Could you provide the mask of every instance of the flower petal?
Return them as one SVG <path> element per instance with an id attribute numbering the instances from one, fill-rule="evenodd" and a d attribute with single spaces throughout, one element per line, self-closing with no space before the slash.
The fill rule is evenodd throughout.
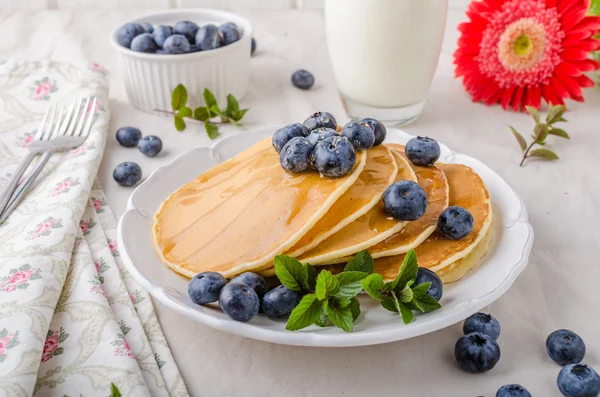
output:
<path id="1" fill-rule="evenodd" d="M 567 62 L 562 62 L 555 68 L 555 72 L 558 73 L 570 76 L 578 76 L 582 74 L 582 71 L 576 67 L 576 66 L 571 63 Z"/>
<path id="2" fill-rule="evenodd" d="M 528 88 L 526 97 L 525 102 L 524 100 L 525 105 L 535 107 L 533 108 L 539 109 L 541 104 L 541 90 L 539 86 L 536 86 Z"/>
<path id="3" fill-rule="evenodd" d="M 512 102 L 512 107 L 515 112 L 520 112 L 522 107 L 522 102 L 524 91 L 525 90 L 523 86 L 519 86 L 516 91 L 513 97 Z"/>

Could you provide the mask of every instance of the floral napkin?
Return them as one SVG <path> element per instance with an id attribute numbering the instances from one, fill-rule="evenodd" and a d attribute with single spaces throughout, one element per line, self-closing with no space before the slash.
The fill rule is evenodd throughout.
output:
<path id="1" fill-rule="evenodd" d="M 75 95 L 98 97 L 97 118 L 85 144 L 74 150 L 54 155 L 37 184 L 18 208 L 0 228 L 0 396 L 110 396 L 112 382 L 123 396 L 184 396 L 188 394 L 156 317 L 150 297 L 130 276 L 121 263 L 116 242 L 116 221 L 100 186 L 95 180 L 102 157 L 108 126 L 108 72 L 97 63 L 78 67 L 66 63 L 0 61 L 0 189 L 23 158 L 49 103 L 68 102 Z"/>

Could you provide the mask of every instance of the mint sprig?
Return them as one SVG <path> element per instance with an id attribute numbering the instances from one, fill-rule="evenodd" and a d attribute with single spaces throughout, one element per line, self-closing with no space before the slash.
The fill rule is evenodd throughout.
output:
<path id="1" fill-rule="evenodd" d="M 323 327 L 332 324 L 350 333 L 361 312 L 360 303 L 356 296 L 364 290 L 371 297 L 379 301 L 383 307 L 390 311 L 400 314 L 403 321 L 407 324 L 414 320 L 413 310 L 426 313 L 439 309 L 441 305 L 427 293 L 431 283 L 415 284 L 418 268 L 416 254 L 413 249 L 406 254 L 398 275 L 393 281 L 385 283 L 381 275 L 374 272 L 374 260 L 365 249 L 349 261 L 342 272 L 334 275 L 329 270 L 323 269 L 317 274 L 316 268 L 309 264 L 302 265 L 298 260 L 284 255 L 275 256 L 275 272 L 281 283 L 291 290 L 300 291 L 305 294 L 301 301 L 291 313 L 286 326 L 286 330 L 299 330 L 314 324 Z"/>
<path id="2" fill-rule="evenodd" d="M 559 158 L 557 154 L 546 148 L 541 148 L 533 149 L 534 145 L 545 146 L 547 137 L 551 135 L 570 140 L 570 136 L 563 129 L 554 127 L 555 123 L 568 121 L 562 117 L 566 109 L 563 105 L 553 106 L 551 105 L 546 116 L 545 122 L 541 122 L 541 116 L 538 110 L 529 106 L 525 107 L 536 123 L 533 132 L 531 136 L 533 141 L 528 145 L 524 137 L 513 127 L 509 126 L 519 145 L 522 151 L 523 156 L 519 166 L 523 166 L 527 158 L 537 158 L 547 160 L 558 160 Z"/>
<path id="3" fill-rule="evenodd" d="M 203 124 L 210 139 L 215 139 L 219 134 L 219 124 L 226 124 L 231 123 L 240 126 L 240 121 L 249 109 L 240 109 L 237 99 L 230 93 L 227 97 L 227 106 L 224 110 L 219 107 L 215 96 L 210 90 L 206 89 L 203 91 L 204 106 L 200 106 L 193 109 L 187 106 L 189 97 L 187 89 L 181 84 L 173 89 L 171 103 L 172 111 L 158 109 L 154 109 L 154 111 L 171 114 L 174 116 L 174 122 L 175 128 L 179 131 L 185 130 L 187 126 L 185 119 L 189 119 Z"/>

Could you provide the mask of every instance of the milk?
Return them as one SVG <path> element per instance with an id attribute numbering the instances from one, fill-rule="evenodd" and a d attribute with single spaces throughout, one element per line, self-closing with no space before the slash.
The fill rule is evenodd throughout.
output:
<path id="1" fill-rule="evenodd" d="M 371 116 L 367 114 L 353 114 L 352 110 L 367 113 L 369 108 L 379 109 L 393 119 L 414 119 L 418 115 L 426 98 L 437 63 L 442 43 L 447 11 L 447 0 L 326 0 L 325 10 L 327 38 L 331 63 L 340 93 L 348 108 L 350 115 L 354 117 Z M 404 110 L 409 109 L 408 114 L 394 115 L 393 109 Z"/>

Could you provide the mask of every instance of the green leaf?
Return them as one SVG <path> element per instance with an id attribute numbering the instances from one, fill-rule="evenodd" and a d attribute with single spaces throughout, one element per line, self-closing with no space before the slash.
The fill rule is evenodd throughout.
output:
<path id="1" fill-rule="evenodd" d="M 550 106 L 550 107 L 547 114 L 546 121 L 549 124 L 551 124 L 562 121 L 567 121 L 561 117 L 563 116 L 563 115 L 566 109 L 564 105 L 560 105 L 556 106 Z"/>
<path id="2" fill-rule="evenodd" d="M 351 310 L 348 306 L 343 308 L 338 306 L 327 300 L 324 305 L 325 312 L 333 324 L 347 332 L 351 332 L 353 328 L 353 315 Z"/>
<path id="3" fill-rule="evenodd" d="M 523 153 L 526 149 L 526 145 L 527 146 L 526 142 L 523 136 L 511 126 L 509 126 L 512 132 L 520 146 Z"/>
<path id="4" fill-rule="evenodd" d="M 207 108 L 205 107 L 199 107 L 195 109 L 194 108 L 193 117 L 195 119 L 201 121 L 205 121 L 209 119 L 210 115 Z"/>
<path id="5" fill-rule="evenodd" d="M 537 143 L 543 144 L 548 135 L 549 131 L 549 129 L 547 125 L 545 124 L 538 124 L 541 126 L 540 129 L 539 133 L 537 133 L 537 137 L 536 142 Z"/>
<path id="6" fill-rule="evenodd" d="M 556 136 L 567 139 L 570 139 L 570 137 L 567 133 L 567 132 L 562 129 L 558 128 L 553 128 L 549 130 L 548 134 Z"/>
<path id="7" fill-rule="evenodd" d="M 210 123 L 207 119 L 204 123 L 205 127 L 205 129 L 210 139 L 214 139 L 218 137 L 219 133 L 218 127 L 216 124 Z"/>
<path id="8" fill-rule="evenodd" d="M 323 309 L 322 309 L 319 315 L 315 321 L 315 324 L 319 326 L 320 327 L 326 327 L 330 324 L 328 324 L 328 319 L 327 315 Z"/>
<path id="9" fill-rule="evenodd" d="M 365 291 L 374 299 L 381 301 L 384 298 L 380 291 L 383 287 L 384 283 L 383 282 L 383 278 L 380 274 L 372 273 L 361 281 L 362 286 Z"/>
<path id="10" fill-rule="evenodd" d="M 398 309 L 395 304 L 393 298 L 390 296 L 383 296 L 383 298 L 381 301 L 381 305 L 386 309 L 389 311 L 393 312 L 398 313 Z"/>
<path id="11" fill-rule="evenodd" d="M 291 290 L 298 291 L 302 290 L 307 285 L 307 272 L 301 263 L 297 259 L 284 255 L 277 255 L 274 259 L 274 263 L 275 273 L 281 283 Z"/>
<path id="12" fill-rule="evenodd" d="M 206 105 L 206 108 L 210 109 L 214 106 L 218 106 L 217 100 L 216 99 L 214 95 L 210 90 L 206 89 L 205 89 L 203 93 L 204 100 Z"/>
<path id="13" fill-rule="evenodd" d="M 221 118 L 225 120 L 229 119 L 227 117 L 221 110 L 217 105 L 214 105 L 209 108 L 212 115 L 217 115 L 221 117 Z"/>
<path id="14" fill-rule="evenodd" d="M 239 108 L 239 104 L 236 98 L 231 94 L 230 93 L 227 97 L 227 105 L 226 112 L 227 116 L 228 116 L 237 121 L 237 116 L 240 110 Z"/>
<path id="15" fill-rule="evenodd" d="M 357 320 L 361 313 L 360 307 L 360 303 L 357 298 L 352 298 L 349 306 L 348 307 L 352 313 L 353 321 Z"/>
<path id="16" fill-rule="evenodd" d="M 186 129 L 186 124 L 182 117 L 176 114 L 174 117 L 174 121 L 175 127 L 180 132 Z"/>
<path id="17" fill-rule="evenodd" d="M 304 265 L 305 271 L 307 275 L 307 281 L 308 289 L 313 290 L 314 290 L 316 286 L 316 282 L 317 274 L 315 267 L 308 263 Z"/>
<path id="18" fill-rule="evenodd" d="M 548 160 L 558 160 L 559 158 L 555 153 L 548 149 L 542 148 L 540 149 L 536 149 L 530 152 L 529 157 L 537 157 Z"/>
<path id="19" fill-rule="evenodd" d="M 180 117 L 191 117 L 193 113 L 191 108 L 187 107 L 183 106 L 185 107 L 181 107 L 177 113 Z"/>
<path id="20" fill-rule="evenodd" d="M 240 121 L 244 116 L 250 109 L 242 109 L 237 113 L 237 117 L 233 120 L 237 121 Z"/>
<path id="21" fill-rule="evenodd" d="M 393 288 L 394 282 L 392 281 L 390 282 L 385 282 L 382 288 L 381 287 L 381 292 L 389 292 L 393 290 Z"/>
<path id="22" fill-rule="evenodd" d="M 363 289 L 361 282 L 368 274 L 364 272 L 353 271 L 349 271 L 340 273 L 335 276 L 340 284 L 340 290 L 336 295 L 337 297 L 352 298 L 362 291 Z"/>
<path id="23" fill-rule="evenodd" d="M 411 280 L 415 280 L 417 275 L 418 267 L 416 253 L 414 249 L 412 249 L 406 253 L 400 269 L 398 275 L 392 284 L 392 289 L 399 292 L 405 287 L 407 282 Z"/>
<path id="24" fill-rule="evenodd" d="M 372 257 L 367 250 L 363 250 L 356 254 L 347 264 L 344 269 L 344 272 L 349 271 L 356 271 L 365 272 L 371 274 L 374 270 L 374 262 Z"/>
<path id="25" fill-rule="evenodd" d="M 109 397 L 121 397 L 121 394 L 119 390 L 115 384 L 113 383 L 111 383 L 111 393 Z"/>
<path id="26" fill-rule="evenodd" d="M 181 83 L 175 87 L 172 93 L 172 101 L 171 103 L 173 111 L 176 111 L 187 104 L 188 97 L 188 93 L 185 87 Z"/>
<path id="27" fill-rule="evenodd" d="M 408 324 L 412 322 L 414 318 L 414 315 L 412 311 L 407 305 L 403 303 L 399 303 L 400 313 L 402 317 L 404 324 Z"/>
<path id="28" fill-rule="evenodd" d="M 412 303 L 416 306 L 418 310 L 424 313 L 428 313 L 437 310 L 441 307 L 440 303 L 436 300 L 429 294 L 425 293 L 426 294 L 418 295 L 418 297 L 415 293 Z"/>
<path id="29" fill-rule="evenodd" d="M 315 292 L 318 299 L 323 300 L 338 293 L 340 289 L 339 281 L 334 277 L 330 271 L 326 270 L 322 270 L 318 275 L 316 285 Z"/>
<path id="30" fill-rule="evenodd" d="M 415 297 L 417 297 L 422 295 L 427 294 L 428 291 L 432 283 L 430 282 L 426 282 L 418 285 L 412 288 L 413 293 Z"/>
<path id="31" fill-rule="evenodd" d="M 405 302 L 403 303 L 409 302 L 413 299 L 414 295 L 413 291 L 408 285 L 398 294 L 401 302 Z"/>
<path id="32" fill-rule="evenodd" d="M 525 108 L 529 114 L 533 117 L 536 123 L 540 123 L 540 115 L 539 111 L 535 108 L 530 106 L 525 106 Z"/>
<path id="33" fill-rule="evenodd" d="M 318 300 L 315 294 L 309 294 L 304 296 L 299 303 L 290 314 L 290 315 L 286 324 L 286 330 L 295 331 L 307 327 L 316 322 L 323 308 L 322 302 Z"/>

